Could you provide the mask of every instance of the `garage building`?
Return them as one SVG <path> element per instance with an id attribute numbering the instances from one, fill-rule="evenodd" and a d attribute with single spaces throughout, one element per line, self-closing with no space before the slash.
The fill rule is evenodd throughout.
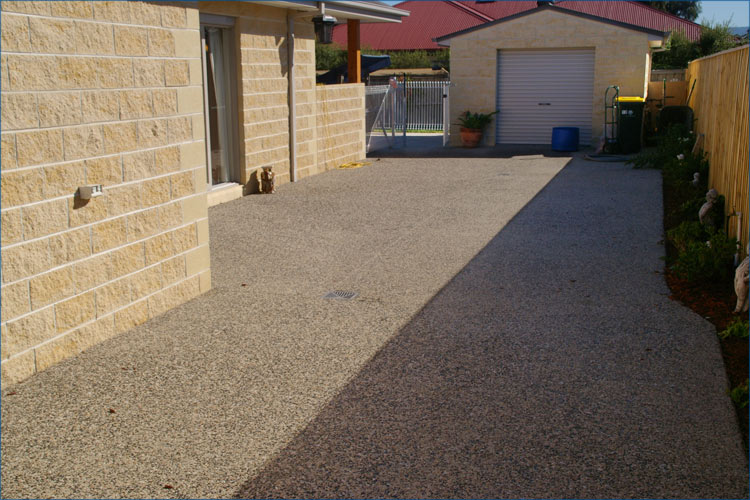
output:
<path id="1" fill-rule="evenodd" d="M 621 95 L 646 97 L 652 52 L 664 49 L 669 33 L 556 7 L 546 2 L 539 2 L 537 8 L 491 22 L 436 38 L 439 45 L 451 47 L 451 145 L 460 145 L 457 117 L 465 111 L 480 112 L 498 111 L 494 121 L 485 131 L 483 144 L 550 144 L 552 128 L 562 126 L 580 127 L 581 146 L 597 143 L 604 132 L 605 92 L 607 86 L 618 85 Z"/>

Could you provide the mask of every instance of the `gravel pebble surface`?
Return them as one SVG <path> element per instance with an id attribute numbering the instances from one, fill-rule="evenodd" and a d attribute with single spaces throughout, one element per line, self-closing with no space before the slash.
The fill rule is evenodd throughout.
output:
<path id="1" fill-rule="evenodd" d="M 209 209 L 213 289 L 208 293 L 2 392 L 2 497 L 157 498 L 270 497 L 747 497 L 747 468 L 714 329 L 708 322 L 671 300 L 662 275 L 661 185 L 658 172 L 631 169 L 622 165 L 584 162 L 577 153 L 573 159 L 538 155 L 498 158 L 382 159 L 360 169 L 333 171 L 280 187 L 275 195 L 251 196 Z M 330 290 L 351 290 L 360 294 L 350 301 L 322 299 Z"/>

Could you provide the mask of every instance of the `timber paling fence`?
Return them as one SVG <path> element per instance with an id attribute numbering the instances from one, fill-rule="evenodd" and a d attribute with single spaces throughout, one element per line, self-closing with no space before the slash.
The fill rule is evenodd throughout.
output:
<path id="1" fill-rule="evenodd" d="M 704 134 L 703 148 L 706 152 L 710 163 L 709 186 L 725 196 L 726 215 L 741 212 L 741 216 L 730 217 L 727 228 L 729 235 L 741 240 L 742 254 L 747 250 L 750 215 L 748 211 L 748 118 L 748 66 L 749 46 L 745 45 L 690 62 L 686 75 L 689 90 L 695 81 L 695 87 L 688 104 L 693 110 L 696 119 L 694 129 L 698 134 Z M 741 217 L 741 224 L 738 229 L 737 217 Z"/>

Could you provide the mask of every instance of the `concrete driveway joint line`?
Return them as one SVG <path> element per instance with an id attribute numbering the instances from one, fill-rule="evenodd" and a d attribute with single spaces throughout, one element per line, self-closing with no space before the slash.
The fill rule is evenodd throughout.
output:
<path id="1" fill-rule="evenodd" d="M 9 497 L 561 497 L 747 497 L 747 469 L 714 329 L 708 322 L 671 300 L 663 279 L 661 189 L 658 172 L 542 155 L 497 158 L 463 157 L 456 150 L 436 159 L 384 158 L 360 169 L 333 171 L 280 187 L 275 195 L 251 196 L 209 209 L 213 289 L 208 293 L 4 391 L 2 402 L 2 497 Z M 325 300 L 332 289 L 359 293 L 353 300 Z"/>

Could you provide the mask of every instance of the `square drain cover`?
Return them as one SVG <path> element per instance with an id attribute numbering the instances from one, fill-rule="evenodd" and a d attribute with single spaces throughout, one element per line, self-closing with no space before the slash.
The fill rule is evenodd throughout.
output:
<path id="1" fill-rule="evenodd" d="M 327 293 L 323 298 L 328 299 L 350 300 L 358 296 L 358 293 L 353 291 L 335 290 Z"/>

